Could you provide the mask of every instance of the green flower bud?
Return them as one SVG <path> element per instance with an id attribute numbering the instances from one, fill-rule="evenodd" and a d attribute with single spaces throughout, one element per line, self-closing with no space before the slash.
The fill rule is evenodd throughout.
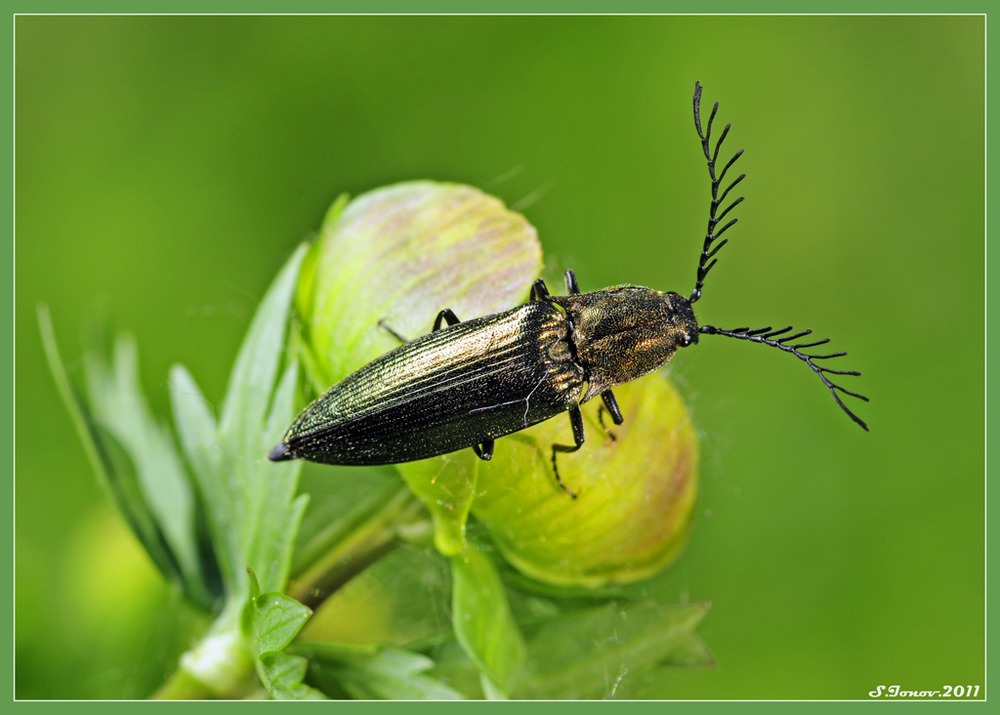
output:
<path id="1" fill-rule="evenodd" d="M 675 560 L 686 540 L 695 504 L 698 451 L 695 433 L 681 398 L 661 371 L 614 389 L 625 422 L 616 427 L 604 413 L 603 419 L 614 438 L 607 433 L 599 418 L 600 400 L 595 399 L 583 407 L 587 440 L 578 452 L 557 455 L 561 479 L 578 497 L 573 501 L 555 484 L 550 457 L 551 444 L 572 444 L 569 419 L 557 417 L 506 440 L 491 464 L 481 468 L 472 513 L 484 525 L 507 560 L 525 574 L 553 584 L 594 586 L 612 582 L 627 582 L 649 577 Z"/>

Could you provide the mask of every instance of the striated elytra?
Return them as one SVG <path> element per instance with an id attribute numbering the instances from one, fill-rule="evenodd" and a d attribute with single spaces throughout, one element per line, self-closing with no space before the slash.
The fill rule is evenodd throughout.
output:
<path id="1" fill-rule="evenodd" d="M 616 425 L 623 420 L 612 389 L 665 365 L 678 349 L 698 343 L 699 335 L 720 335 L 773 347 L 796 356 L 816 373 L 840 408 L 865 431 L 868 427 L 841 399 L 839 392 L 867 402 L 868 398 L 834 383 L 830 376 L 857 376 L 861 373 L 828 368 L 823 362 L 847 353 L 814 354 L 807 351 L 830 341 L 808 339 L 812 331 L 769 327 L 724 329 L 698 323 L 692 309 L 726 239 L 718 240 L 738 219 L 719 225 L 744 197 L 727 202 L 730 191 L 746 177 L 743 173 L 722 187 L 727 172 L 742 155 L 741 149 L 717 172 L 718 154 L 731 126 L 727 124 L 712 147 L 711 132 L 719 105 L 716 101 L 703 131 L 700 113 L 701 86 L 696 82 L 693 103 L 695 125 L 707 163 L 711 186 L 710 216 L 691 296 L 626 284 L 590 293 L 580 293 L 573 271 L 565 271 L 566 296 L 551 295 L 542 279 L 533 283 L 529 302 L 510 310 L 462 322 L 449 308 L 438 313 L 431 333 L 400 345 L 344 379 L 307 407 L 268 456 L 272 461 L 303 459 L 326 464 L 349 465 L 395 464 L 423 459 L 471 447 L 483 461 L 492 458 L 496 439 L 568 412 L 574 444 L 552 446 L 551 457 L 555 479 L 568 495 L 576 497 L 559 476 L 556 454 L 577 451 L 585 441 L 580 405 L 599 395 Z"/>

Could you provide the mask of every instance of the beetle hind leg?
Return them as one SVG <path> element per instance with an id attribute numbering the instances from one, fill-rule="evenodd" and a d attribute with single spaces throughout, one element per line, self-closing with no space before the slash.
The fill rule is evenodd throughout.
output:
<path id="1" fill-rule="evenodd" d="M 598 413 L 598 418 L 601 425 L 605 432 L 612 441 L 617 441 L 616 435 L 606 425 L 604 421 L 604 412 L 609 413 L 614 424 L 621 425 L 624 420 L 613 392 L 610 389 L 600 393 L 603 403 L 599 408 Z"/>
<path id="2" fill-rule="evenodd" d="M 577 499 L 577 494 L 570 490 L 563 481 L 559 473 L 557 463 L 557 453 L 571 453 L 579 450 L 585 441 L 584 426 L 581 412 L 579 406 L 574 404 L 570 407 L 569 411 L 570 421 L 573 433 L 574 441 L 574 445 L 570 446 L 566 445 L 552 445 L 551 461 L 553 466 L 554 475 L 558 484 L 567 495 L 573 499 Z"/>

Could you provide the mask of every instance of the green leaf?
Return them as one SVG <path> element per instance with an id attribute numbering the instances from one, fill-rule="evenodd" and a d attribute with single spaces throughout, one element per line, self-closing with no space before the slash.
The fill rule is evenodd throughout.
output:
<path id="1" fill-rule="evenodd" d="M 300 467 L 293 468 L 290 474 L 274 474 L 276 470 L 271 464 L 262 464 L 262 481 L 258 483 L 261 493 L 259 525 L 255 540 L 250 546 L 251 562 L 268 568 L 265 581 L 270 589 L 283 589 L 287 581 L 292 559 L 292 552 L 299 525 L 309 500 L 308 495 L 302 494 L 296 497 Z M 273 403 L 263 431 L 263 441 L 270 435 L 280 435 L 282 430 L 289 424 L 295 413 L 294 402 L 298 375 L 297 366 L 293 363 L 285 372 L 275 392 Z"/>
<path id="2" fill-rule="evenodd" d="M 299 269 L 307 249 L 303 244 L 294 252 L 273 282 L 257 310 L 237 356 L 230 378 L 220 421 L 220 436 L 237 440 L 258 436 L 261 427 L 265 422 L 272 399 L 271 387 L 275 385 L 283 356 L 288 317 Z"/>
<path id="3" fill-rule="evenodd" d="M 325 700 L 326 696 L 322 692 L 302 683 L 308 670 L 308 662 L 306 658 L 282 653 L 269 653 L 262 657 L 259 675 L 270 695 L 276 700 Z"/>
<path id="4" fill-rule="evenodd" d="M 257 638 L 259 654 L 282 650 L 288 646 L 309 619 L 312 612 L 308 608 L 289 597 L 279 593 L 272 592 L 260 595 L 254 600 L 255 614 L 254 625 Z"/>
<path id="5" fill-rule="evenodd" d="M 154 420 L 143 398 L 139 384 L 135 346 L 131 339 L 121 338 L 116 345 L 113 364 L 109 366 L 92 354 L 86 358 L 86 375 L 90 396 L 90 405 L 70 382 L 58 350 L 49 313 L 45 306 L 39 306 L 38 313 L 44 349 L 54 378 L 96 472 L 135 534 L 165 577 L 178 584 L 190 599 L 206 608 L 211 606 L 216 596 L 203 578 L 204 570 L 199 562 L 194 498 L 189 481 L 168 431 Z"/>
<path id="6" fill-rule="evenodd" d="M 519 677 L 511 686 L 511 695 L 520 698 L 586 698 L 607 696 L 612 693 L 621 678 L 638 676 L 666 660 L 676 651 L 690 649 L 692 633 L 707 611 L 708 604 L 666 605 L 646 601 L 645 603 L 623 605 L 614 603 L 561 616 L 538 627 L 529 635 L 523 669 Z"/>
<path id="7" fill-rule="evenodd" d="M 195 515 L 195 500 L 189 477 L 183 467 L 173 439 L 168 430 L 155 420 L 144 399 L 139 381 L 136 345 L 131 337 L 122 336 L 116 341 L 112 363 L 108 366 L 91 351 L 85 357 L 86 375 L 90 397 L 97 420 L 112 433 L 134 462 L 141 489 L 146 496 L 152 513 L 178 562 L 185 582 L 199 583 L 198 548 Z"/>
<path id="8" fill-rule="evenodd" d="M 312 666 L 312 678 L 332 690 L 337 686 L 351 697 L 358 699 L 429 700 L 451 700 L 464 699 L 463 694 L 437 679 L 424 675 L 436 665 L 430 658 L 404 649 L 388 646 L 356 645 L 325 643 L 307 643 L 297 647 L 297 651 L 307 653 Z"/>
<path id="9" fill-rule="evenodd" d="M 325 220 L 315 254 L 311 254 L 295 301 L 300 313 L 305 367 L 310 379 L 323 390 L 399 344 L 388 331 L 378 326 L 381 320 L 402 336 L 415 337 L 429 332 L 437 312 L 450 307 L 461 319 L 501 311 L 523 302 L 540 269 L 541 253 L 534 228 L 521 216 L 508 210 L 500 201 L 471 187 L 422 181 L 388 186 L 363 195 L 344 206 L 342 198 L 332 207 Z M 435 541 L 444 554 L 456 554 L 463 548 L 463 531 L 473 496 L 477 466 L 467 455 L 450 455 L 443 458 L 398 466 L 409 486 L 431 511 L 438 529 Z"/>
<path id="10" fill-rule="evenodd" d="M 254 640 L 257 657 L 257 672 L 261 682 L 274 699 L 323 699 L 322 693 L 302 683 L 307 671 L 308 664 L 305 658 L 284 653 L 284 649 L 288 646 L 311 616 L 311 610 L 289 597 L 277 592 L 261 593 L 255 574 L 250 572 L 250 598 L 246 605 L 244 622 L 250 626 L 248 636 Z"/>
<path id="11" fill-rule="evenodd" d="M 386 492 L 386 498 L 376 503 L 370 501 L 359 510 L 347 509 L 343 519 L 340 515 L 335 516 L 329 532 L 319 533 L 313 532 L 310 560 L 300 559 L 300 569 L 292 585 L 292 594 L 307 603 L 318 603 L 339 589 L 400 544 L 399 534 L 415 517 L 420 508 L 414 496 L 397 483 L 392 490 Z"/>
<path id="12" fill-rule="evenodd" d="M 205 684 L 211 691 L 224 693 L 243 682 L 241 661 L 235 655 L 239 647 L 250 647 L 239 637 L 241 613 L 246 618 L 246 605 L 250 587 L 246 568 L 254 568 L 266 593 L 277 592 L 286 584 L 295 537 L 308 497 L 295 495 L 300 464 L 274 465 L 265 456 L 294 415 L 297 368 L 294 360 L 279 372 L 284 356 L 285 337 L 296 278 L 307 247 L 302 246 L 291 256 L 270 287 L 254 317 L 232 372 L 220 422 L 215 422 L 192 378 L 181 368 L 173 368 L 170 382 L 175 389 L 174 410 L 185 451 L 198 483 L 212 540 L 226 589 L 227 601 L 207 636 L 182 659 L 182 674 Z M 257 658 L 258 675 L 276 697 L 308 696 L 289 674 L 305 669 L 288 657 Z M 212 642 L 226 645 L 222 651 L 235 667 L 219 669 Z"/>
<path id="13" fill-rule="evenodd" d="M 500 692 L 507 692 L 508 684 L 524 658 L 525 648 L 521 633 L 513 618 L 503 585 L 492 562 L 485 554 L 470 548 L 461 554 L 451 558 L 453 590 L 452 601 L 452 621 L 457 639 L 469 657 Z"/>
<path id="14" fill-rule="evenodd" d="M 676 698 L 677 684 L 683 682 L 687 675 L 686 670 L 690 668 L 709 668 L 715 665 L 714 658 L 706 645 L 695 633 L 690 633 L 664 661 L 653 668 L 636 673 L 630 672 L 617 679 L 611 689 L 604 696 L 622 700 L 659 700 Z"/>
<path id="15" fill-rule="evenodd" d="M 279 377 L 289 313 L 297 275 L 307 247 L 301 246 L 289 259 L 269 289 L 255 315 L 234 365 L 217 430 L 210 431 L 214 421 L 192 379 L 183 369 L 175 368 L 170 376 L 175 389 L 174 408 L 181 437 L 201 490 L 230 598 L 242 601 L 246 593 L 246 567 L 253 567 L 267 591 L 280 590 L 287 579 L 293 541 L 306 504 L 305 497 L 294 498 L 299 464 L 273 465 L 266 458 L 268 448 L 280 440 L 281 432 L 293 419 L 297 369 L 293 361 Z"/>
<path id="16" fill-rule="evenodd" d="M 313 468 L 306 464 L 300 480 L 300 490 L 310 495 L 310 504 L 303 517 L 295 545 L 291 573 L 293 579 L 301 580 L 329 553 L 347 540 L 371 518 L 406 490 L 395 471 L 391 467 L 371 468 L 318 466 Z"/>
<path id="17" fill-rule="evenodd" d="M 466 522 L 472 507 L 480 461 L 470 449 L 432 459 L 397 465 L 408 487 L 421 501 L 431 514 L 435 525 L 434 544 L 442 554 L 450 556 L 461 553 L 465 547 L 465 534 Z"/>
<path id="18" fill-rule="evenodd" d="M 714 656 L 707 645 L 697 633 L 691 632 L 679 642 L 662 664 L 666 666 L 683 668 L 696 667 L 710 667 L 716 664 Z"/>

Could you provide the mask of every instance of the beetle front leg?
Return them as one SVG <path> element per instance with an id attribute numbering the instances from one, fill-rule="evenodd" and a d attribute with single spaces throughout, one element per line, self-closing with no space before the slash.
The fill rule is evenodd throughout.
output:
<path id="1" fill-rule="evenodd" d="M 576 280 L 575 273 L 572 269 L 570 269 L 565 272 L 564 277 L 567 293 L 570 295 L 576 295 L 581 294 Z"/>
<path id="2" fill-rule="evenodd" d="M 478 458 L 484 461 L 490 461 L 493 455 L 494 450 L 495 440 L 489 439 L 490 440 L 485 440 L 480 444 L 473 445 L 472 448 Z"/>
<path id="3" fill-rule="evenodd" d="M 570 420 L 575 444 L 573 446 L 559 445 L 553 445 L 551 459 L 556 480 L 559 485 L 571 498 L 576 499 L 577 495 L 566 487 L 559 474 L 557 464 L 557 453 L 569 453 L 577 451 L 584 444 L 585 438 L 582 414 L 579 406 L 574 404 L 569 409 Z"/>
<path id="4" fill-rule="evenodd" d="M 534 301 L 545 300 L 549 298 L 550 293 L 543 279 L 538 279 L 533 283 L 529 300 Z"/>

